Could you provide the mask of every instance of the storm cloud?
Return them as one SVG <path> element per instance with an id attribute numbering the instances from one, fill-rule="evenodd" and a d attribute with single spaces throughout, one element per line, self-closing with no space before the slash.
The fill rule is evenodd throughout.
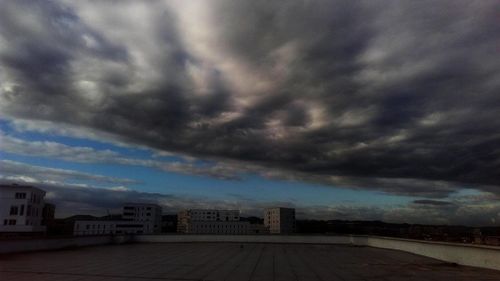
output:
<path id="1" fill-rule="evenodd" d="M 329 184 L 438 198 L 468 186 L 500 194 L 500 61 L 496 59 L 499 43 L 497 1 L 348 1 L 331 1 L 204 1 L 196 4 L 190 1 L 124 1 L 119 4 L 113 1 L 1 1 L 0 10 L 0 115 L 5 119 L 47 122 L 55 127 L 72 126 L 91 132 L 103 132 L 113 141 L 241 165 L 242 170 L 275 169 L 280 176 Z M 438 183 L 427 188 L 425 183 Z"/>

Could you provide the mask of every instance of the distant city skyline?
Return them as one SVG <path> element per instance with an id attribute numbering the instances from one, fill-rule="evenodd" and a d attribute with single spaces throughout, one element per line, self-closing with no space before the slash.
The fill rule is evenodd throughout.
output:
<path id="1" fill-rule="evenodd" d="M 261 215 L 263 209 L 275 206 L 296 208 L 296 218 L 364 220 L 434 224 L 500 225 L 500 64 L 498 60 L 497 1 L 401 1 L 387 5 L 386 1 L 330 1 L 319 3 L 304 1 L 277 2 L 271 1 L 197 1 L 95 2 L 58 0 L 54 1 L 1 1 L 0 6 L 0 182 L 32 185 L 47 190 L 46 201 L 57 204 L 56 217 L 78 214 L 105 215 L 107 211 L 118 211 L 124 202 L 148 202 L 160 204 L 166 213 L 188 208 L 239 209 L 242 216 Z"/>

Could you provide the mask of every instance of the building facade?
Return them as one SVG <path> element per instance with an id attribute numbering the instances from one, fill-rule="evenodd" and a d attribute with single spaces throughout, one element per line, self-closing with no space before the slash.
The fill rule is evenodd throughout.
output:
<path id="1" fill-rule="evenodd" d="M 73 233 L 75 236 L 96 235 L 123 234 L 147 234 L 160 233 L 161 227 L 162 210 L 160 206 L 155 204 L 131 203 L 126 203 L 123 207 L 122 219 L 100 220 L 76 220 L 74 223 Z"/>
<path id="2" fill-rule="evenodd" d="M 494 246 L 500 246 L 500 236 L 485 236 L 484 239 L 484 244 Z"/>
<path id="3" fill-rule="evenodd" d="M 44 198 L 46 192 L 36 187 L 29 186 L 13 185 L 0 185 L 0 232 L 45 232 L 46 228 L 42 223 L 45 204 Z M 51 208 L 55 209 L 55 206 L 51 205 Z"/>
<path id="4" fill-rule="evenodd" d="M 240 221 L 240 217 L 239 210 L 223 210 L 201 209 L 192 209 L 188 210 L 184 210 L 178 213 L 177 231 L 181 233 L 200 234 L 248 234 L 251 228 L 249 222 Z"/>
<path id="5" fill-rule="evenodd" d="M 248 222 L 236 221 L 195 221 L 188 224 L 186 233 L 199 234 L 248 234 L 250 225 Z"/>
<path id="6" fill-rule="evenodd" d="M 124 220 L 79 220 L 75 221 L 73 234 L 76 236 L 97 235 L 127 234 L 147 234 L 144 223 L 140 222 L 136 222 Z"/>
<path id="7" fill-rule="evenodd" d="M 270 234 L 288 234 L 296 232 L 295 213 L 295 209 L 289 208 L 275 207 L 277 208 L 269 208 L 265 210 L 264 219 L 264 224 L 269 230 Z"/>
<path id="8" fill-rule="evenodd" d="M 123 207 L 122 219 L 131 221 L 144 223 L 144 233 L 157 233 L 161 232 L 162 208 L 158 205 L 154 204 L 132 203 L 126 203 Z"/>

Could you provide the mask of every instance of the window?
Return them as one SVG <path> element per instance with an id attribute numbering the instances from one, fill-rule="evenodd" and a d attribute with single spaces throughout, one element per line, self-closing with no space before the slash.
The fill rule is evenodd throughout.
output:
<path id="1" fill-rule="evenodd" d="M 26 193 L 15 193 L 15 199 L 26 199 Z"/>
<path id="2" fill-rule="evenodd" d="M 7 225 L 8 224 L 8 220 L 6 218 L 4 221 L 4 225 Z"/>
<path id="3" fill-rule="evenodd" d="M 26 215 L 29 216 L 31 216 L 31 205 L 28 205 L 27 207 L 27 211 Z"/>
<path id="4" fill-rule="evenodd" d="M 16 225 L 16 221 L 14 218 L 13 220 L 9 220 L 9 225 Z"/>
<path id="5" fill-rule="evenodd" d="M 10 215 L 17 215 L 18 213 L 18 207 L 16 206 L 11 206 L 10 211 Z"/>
<path id="6" fill-rule="evenodd" d="M 24 214 L 24 205 L 21 205 L 20 211 L 20 215 L 23 216 Z"/>

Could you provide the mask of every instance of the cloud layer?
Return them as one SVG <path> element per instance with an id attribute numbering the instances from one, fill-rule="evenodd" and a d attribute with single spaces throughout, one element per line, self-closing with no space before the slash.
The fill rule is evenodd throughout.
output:
<path id="1" fill-rule="evenodd" d="M 496 226 L 500 220 L 500 207 L 498 203 L 499 197 L 489 194 L 456 197 L 451 201 L 416 202 L 392 206 L 364 206 L 348 204 L 342 204 L 327 206 L 307 206 L 285 202 L 268 201 L 264 202 L 238 196 L 223 200 L 216 200 L 198 196 L 193 196 L 140 192 L 123 188 L 99 188 L 56 182 L 27 182 L 36 185 L 46 191 L 46 202 L 56 203 L 56 217 L 65 217 L 77 214 L 88 214 L 100 216 L 110 213 L 120 213 L 124 202 L 136 202 L 155 203 L 161 205 L 164 213 L 171 214 L 187 208 L 206 208 L 237 209 L 241 210 L 243 216 L 257 216 L 261 217 L 264 209 L 273 206 L 285 206 L 297 208 L 298 219 L 321 219 L 328 220 L 332 219 L 353 220 L 378 220 L 399 223 L 442 224 L 462 224 L 472 226 Z M 0 184 L 6 183 L 4 179 L 0 179 Z"/>
<path id="2" fill-rule="evenodd" d="M 7 119 L 46 121 L 55 126 L 65 124 L 104 133 L 120 142 L 222 161 L 234 161 L 245 167 L 270 167 L 290 176 L 332 184 L 348 178 L 351 187 L 370 188 L 402 194 L 426 194 L 430 197 L 443 197 L 464 185 L 472 185 L 498 194 L 500 163 L 500 62 L 494 59 L 498 54 L 496 1 L 323 1 L 252 1 L 248 2 L 220 1 L 194 3 L 190 1 L 124 1 L 119 4 L 109 1 L 92 2 L 58 1 L 1 1 L 0 10 L 0 113 Z M 413 189 L 402 182 L 411 182 L 423 187 Z M 427 182 L 440 183 L 433 188 L 424 188 Z"/>
<path id="3" fill-rule="evenodd" d="M 70 183 L 85 182 L 81 185 L 85 185 L 89 182 L 95 185 L 101 185 L 118 184 L 127 185 L 140 183 L 138 181 L 130 179 L 113 177 L 87 173 L 64 169 L 47 168 L 47 167 L 29 165 L 19 162 L 8 160 L 0 160 L 1 171 L 0 174 L 0 179 L 9 180 L 15 182 L 17 181 L 31 183 Z"/>

